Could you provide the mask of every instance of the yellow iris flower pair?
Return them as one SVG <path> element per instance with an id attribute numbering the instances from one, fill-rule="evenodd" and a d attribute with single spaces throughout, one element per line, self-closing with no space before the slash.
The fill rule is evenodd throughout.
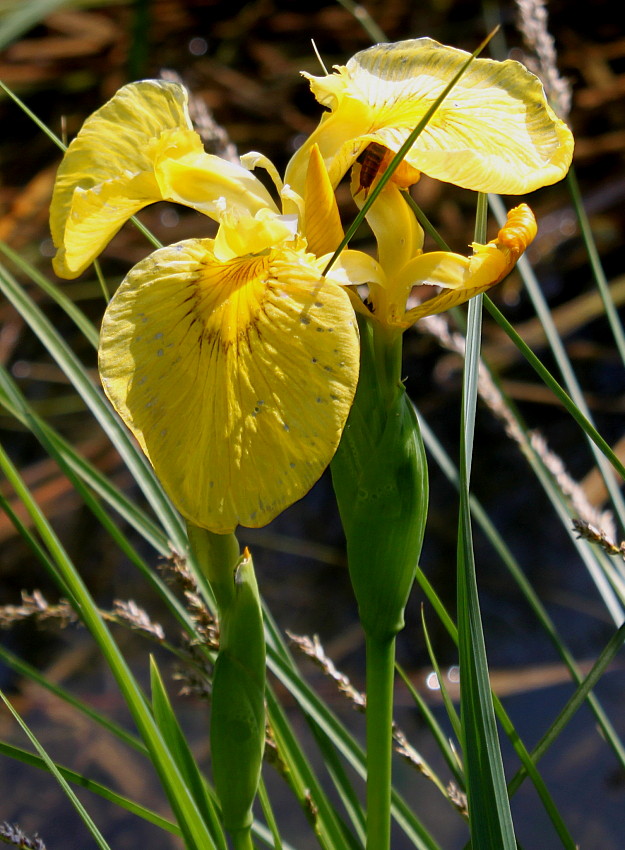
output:
<path id="1" fill-rule="evenodd" d="M 492 286 L 506 275 L 535 234 L 535 221 L 525 204 L 513 210 L 496 239 L 465 257 L 447 252 L 422 253 L 423 233 L 400 193 L 421 174 L 481 192 L 523 193 L 562 179 L 570 164 L 573 142 L 569 130 L 548 107 L 539 81 L 518 63 L 476 59 L 433 116 L 369 212 L 368 219 L 378 243 L 378 259 L 346 249 L 325 275 L 324 271 L 343 234 L 333 189 L 353 165 L 352 188 L 357 203 L 363 203 L 359 157 L 372 142 L 396 152 L 468 55 L 425 38 L 364 50 L 330 75 L 309 78 L 316 98 L 328 108 L 318 127 L 290 161 L 283 182 L 270 162 L 258 154 L 248 154 L 236 165 L 206 153 L 188 115 L 186 91 L 176 84 L 153 80 L 129 84 L 88 119 L 68 149 L 59 169 L 51 209 L 51 230 L 57 251 L 54 266 L 59 277 L 73 278 L 83 272 L 129 217 L 150 203 L 165 200 L 187 205 L 219 222 L 216 238 L 187 240 L 155 251 L 130 271 L 105 311 L 101 332 L 100 371 L 105 392 L 139 442 L 177 508 L 191 523 L 224 534 L 239 526 L 262 526 L 307 492 L 333 458 L 359 381 L 359 340 L 354 308 L 398 334 L 424 315 L 447 309 Z M 406 309 L 412 287 L 423 284 L 442 290 L 422 305 Z M 265 167 L 276 189 L 270 193 L 252 170 Z M 368 285 L 367 307 L 361 303 L 355 287 Z"/>

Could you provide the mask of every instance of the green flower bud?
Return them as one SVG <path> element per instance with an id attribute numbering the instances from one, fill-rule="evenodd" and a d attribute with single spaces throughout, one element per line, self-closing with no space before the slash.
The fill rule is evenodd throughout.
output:
<path id="1" fill-rule="evenodd" d="M 251 557 L 246 549 L 233 576 L 234 592 L 232 602 L 220 615 L 220 648 L 214 671 L 210 738 L 214 784 L 221 806 L 224 825 L 230 832 L 248 828 L 252 822 L 252 806 L 258 785 L 265 741 L 265 649 L 262 613 Z"/>
<path id="2" fill-rule="evenodd" d="M 189 524 L 188 529 L 190 543 L 198 564 L 209 581 L 217 602 L 220 628 L 220 643 L 213 678 L 210 736 L 214 785 L 221 807 L 224 826 L 231 833 L 249 829 L 252 822 L 252 807 L 258 786 L 265 741 L 265 647 L 262 609 L 251 556 L 247 548 L 239 558 L 238 544 L 234 535 L 219 535 Z"/>
<path id="3" fill-rule="evenodd" d="M 337 452 L 331 466 L 333 482 L 346 539 L 350 575 L 358 605 L 361 622 L 368 636 L 381 640 L 390 640 L 404 627 L 404 611 L 412 585 L 423 539 L 427 510 L 428 489 L 426 457 L 416 416 L 399 378 L 401 355 L 401 338 L 390 337 L 377 325 L 361 319 L 361 373 L 355 400 Z"/>

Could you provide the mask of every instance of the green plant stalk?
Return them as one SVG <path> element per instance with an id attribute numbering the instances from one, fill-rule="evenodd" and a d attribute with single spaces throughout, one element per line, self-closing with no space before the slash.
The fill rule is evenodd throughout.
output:
<path id="1" fill-rule="evenodd" d="M 366 670 L 367 692 L 366 720 L 367 768 L 367 849 L 374 850 L 390 847 L 391 817 L 391 764 L 392 748 L 390 744 L 392 732 L 395 649 L 395 638 L 383 639 L 367 636 L 366 643 Z"/>
<path id="2" fill-rule="evenodd" d="M 367 675 L 367 849 L 384 850 L 390 846 L 392 723 L 395 638 L 404 625 L 404 610 L 413 582 L 424 533 L 427 499 L 427 470 L 423 446 L 416 418 L 401 381 L 401 332 L 363 318 L 359 322 L 361 337 L 361 368 L 357 392 L 339 448 L 331 465 L 333 482 L 346 539 L 350 577 L 358 605 L 359 616 L 366 636 Z"/>
<path id="3" fill-rule="evenodd" d="M 254 850 L 254 847 L 251 834 L 251 828 L 244 828 L 244 829 L 231 832 L 232 843 L 234 850 Z"/>

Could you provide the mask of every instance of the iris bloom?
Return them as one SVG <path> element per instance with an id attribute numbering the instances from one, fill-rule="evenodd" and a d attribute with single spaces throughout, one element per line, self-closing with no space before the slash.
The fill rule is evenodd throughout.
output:
<path id="1" fill-rule="evenodd" d="M 185 89 L 173 83 L 146 81 L 126 86 L 88 120 L 69 147 L 59 169 L 51 210 L 51 229 L 57 252 L 53 267 L 61 277 L 74 278 L 90 264 L 129 217 L 147 205 L 162 200 L 184 204 L 215 219 L 219 225 L 215 239 L 191 239 L 156 251 L 131 270 L 106 309 L 101 330 L 100 371 L 105 392 L 140 444 L 177 508 L 190 522 L 214 532 L 229 533 L 238 525 L 262 526 L 307 492 L 330 462 L 340 439 L 358 383 L 359 359 L 358 332 L 352 305 L 398 334 L 421 316 L 461 302 L 503 278 L 533 235 L 531 214 L 516 212 L 492 244 L 475 247 L 471 259 L 440 251 L 422 255 L 423 234 L 392 183 L 387 186 L 368 215 L 380 248 L 378 261 L 358 251 L 344 251 L 326 275 L 322 273 L 343 235 L 332 187 L 372 135 L 340 140 L 356 130 L 349 120 L 330 115 L 290 164 L 294 186 L 283 185 L 273 165 L 259 155 L 249 155 L 236 165 L 206 153 L 189 119 Z M 407 298 L 416 283 L 438 285 L 447 291 L 420 308 L 406 309 Z M 265 166 L 274 182 L 276 200 L 249 168 Z M 354 291 L 362 282 L 369 285 L 369 307 L 364 306 Z M 414 114 L 406 108 L 405 126 L 412 128 Z M 481 103 L 490 93 L 481 91 L 475 101 Z M 406 71 L 403 88 L 408 92 L 410 77 Z M 403 169 L 411 181 L 413 164 Z"/>
<path id="2" fill-rule="evenodd" d="M 51 228 L 58 251 L 54 266 L 59 276 L 75 277 L 92 261 L 128 217 L 149 203 L 164 199 L 185 204 L 220 221 L 216 239 L 190 239 L 156 251 L 132 269 L 107 307 L 101 330 L 100 369 L 104 390 L 150 459 L 161 482 L 181 513 L 195 524 L 215 532 L 228 533 L 238 525 L 262 526 L 310 489 L 334 455 L 355 392 L 359 365 L 358 330 L 344 283 L 360 282 L 347 277 L 350 253 L 326 276 L 321 275 L 328 257 L 314 255 L 297 225 L 304 217 L 314 245 L 333 249 L 342 235 L 328 178 L 311 173 L 310 211 L 304 216 L 303 200 L 284 189 L 274 169 L 267 163 L 288 214 L 280 210 L 260 181 L 248 170 L 205 153 L 188 117 L 185 90 L 173 83 L 146 81 L 126 86 L 88 120 L 68 149 L 59 171 L 51 212 Z"/>
<path id="3" fill-rule="evenodd" d="M 475 59 L 440 105 L 407 154 L 402 171 L 394 177 L 402 186 L 416 182 L 421 172 L 433 178 L 477 191 L 510 194 L 526 193 L 564 178 L 572 158 L 573 140 L 570 130 L 548 106 L 540 81 L 518 62 Z M 318 127 L 292 158 L 284 179 L 298 191 L 305 178 L 308 155 L 313 144 L 318 146 L 334 186 L 372 142 L 395 154 L 442 91 L 469 57 L 469 53 L 423 38 L 390 44 L 380 44 L 358 53 L 343 66 L 337 66 L 334 73 L 319 77 L 305 74 L 318 101 L 328 108 Z"/>

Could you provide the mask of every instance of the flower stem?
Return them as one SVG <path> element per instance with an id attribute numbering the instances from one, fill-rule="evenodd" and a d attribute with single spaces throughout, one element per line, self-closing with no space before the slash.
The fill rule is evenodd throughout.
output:
<path id="1" fill-rule="evenodd" d="M 254 850 L 251 832 L 251 827 L 245 829 L 234 831 L 231 834 L 232 842 L 234 850 Z"/>
<path id="2" fill-rule="evenodd" d="M 393 691 L 395 650 L 395 638 L 381 640 L 368 636 L 366 642 L 367 705 L 366 709 L 367 731 L 367 850 L 390 850 L 391 811 L 391 774 Z"/>

